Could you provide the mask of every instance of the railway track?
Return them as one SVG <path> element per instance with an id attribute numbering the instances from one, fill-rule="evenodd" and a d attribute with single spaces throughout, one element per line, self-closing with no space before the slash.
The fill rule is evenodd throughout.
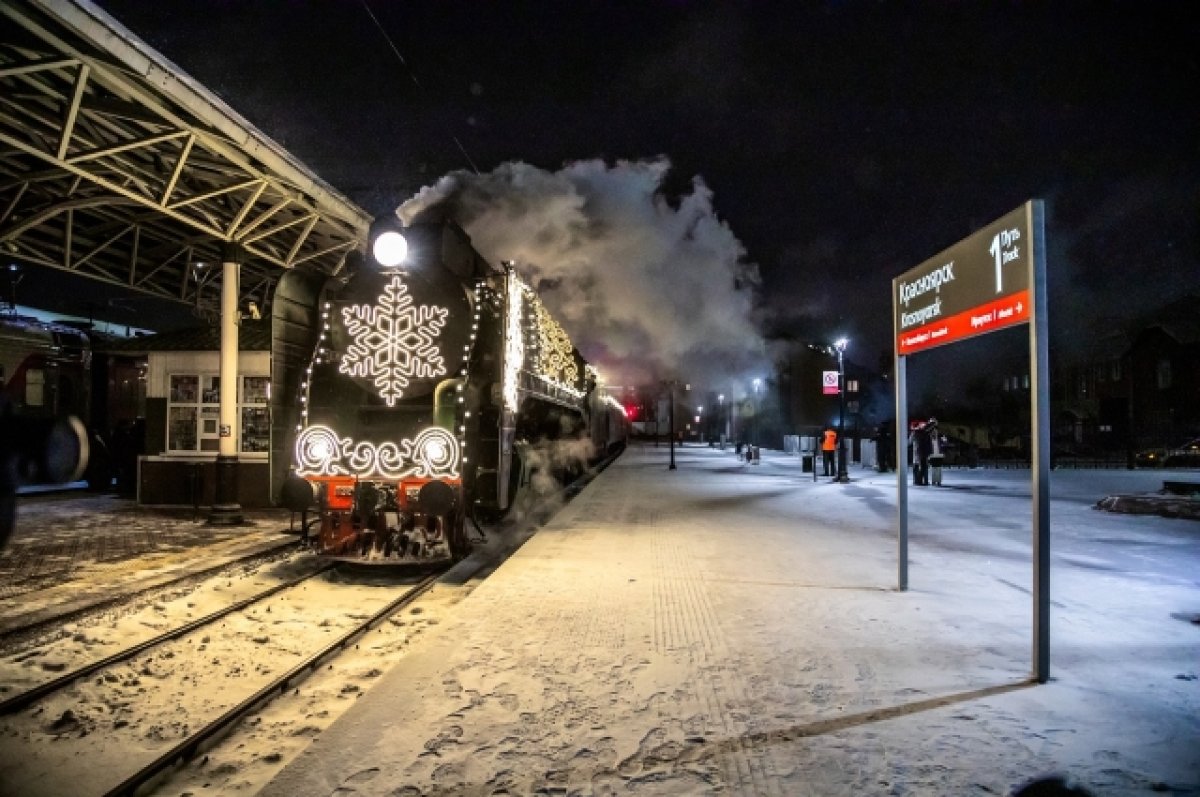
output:
<path id="1" fill-rule="evenodd" d="M 85 786 L 76 793 L 115 795 L 171 793 L 257 782 L 307 745 L 423 634 L 534 532 L 527 522 L 510 520 L 488 530 L 489 542 L 428 599 L 417 600 L 437 581 L 436 573 L 407 588 L 392 576 L 335 568 L 311 586 L 312 572 L 295 579 L 295 568 L 308 563 L 292 560 L 279 563 L 273 576 L 291 580 L 240 602 L 241 614 L 234 605 L 192 621 L 192 611 L 204 611 L 209 595 L 172 596 L 165 609 L 152 602 L 108 625 L 65 629 L 53 662 L 34 658 L 16 665 L 24 672 L 62 662 L 64 647 L 111 644 L 111 638 L 134 638 L 137 628 L 173 618 L 173 628 L 115 655 L 54 678 L 52 682 L 0 703 L 0 758 L 18 763 L 10 785 L 30 797 L 62 793 L 38 788 L 37 783 Z M 519 514 L 536 526 L 587 482 L 595 471 L 577 484 L 527 503 Z M 226 602 L 230 588 L 245 596 L 248 573 L 201 589 L 216 589 Z"/>
<path id="2" fill-rule="evenodd" d="M 204 744 L 219 737 L 243 718 L 289 688 L 296 682 L 318 667 L 329 657 L 344 649 L 356 639 L 374 628 L 421 596 L 432 587 L 440 576 L 440 572 L 429 575 L 325 647 L 305 659 L 164 753 L 113 788 L 104 793 L 104 797 L 119 797 L 131 795 L 178 765 L 191 759 L 201 750 Z"/>
<path id="3" fill-rule="evenodd" d="M 0 647 L 9 645 L 16 641 L 34 636 L 50 628 L 79 620 L 83 618 L 110 610 L 117 606 L 217 576 L 222 572 L 263 562 L 296 549 L 296 540 L 289 539 L 273 547 L 248 553 L 208 567 L 184 572 L 176 577 L 159 580 L 148 586 L 114 595 L 63 611 L 41 616 L 28 622 L 0 630 Z M 26 596 L 17 596 L 18 600 Z"/>
<path id="4" fill-rule="evenodd" d="M 313 562 L 317 567 L 187 622 L 47 681 L 0 702 L 6 738 L 0 741 L 0 758 L 16 759 L 5 746 L 16 736 L 32 742 L 48 728 L 71 731 L 54 735 L 56 744 L 38 752 L 46 757 L 40 765 L 50 771 L 82 764 L 89 756 L 106 754 L 88 747 L 94 736 L 110 736 L 110 743 L 131 750 L 138 749 L 137 737 L 121 739 L 130 723 L 107 718 L 78 733 L 72 723 L 78 718 L 95 718 L 102 703 L 108 714 L 119 705 L 128 717 L 146 717 L 151 730 L 167 725 L 168 719 L 181 710 L 167 693 L 171 687 L 123 689 L 128 683 L 149 682 L 153 662 L 162 662 L 174 681 L 177 669 L 186 692 L 190 673 L 203 668 L 205 646 L 219 647 L 221 638 L 236 635 L 238 626 L 227 618 L 245 622 L 249 614 L 292 626 L 309 622 L 306 610 L 314 596 L 303 593 L 314 579 L 330 583 L 317 587 L 318 603 L 337 593 L 366 589 L 373 592 L 366 604 L 360 594 L 335 610 L 340 617 L 350 617 L 363 605 L 363 617 L 330 629 L 328 622 L 313 622 L 337 636 L 331 640 L 310 634 L 300 643 L 295 657 L 284 660 L 244 645 L 239 652 L 223 651 L 220 666 L 259 682 L 229 681 L 216 674 L 218 686 L 200 686 L 206 697 L 202 705 L 183 708 L 186 732 L 166 750 L 103 793 L 107 795 L 135 795 L 222 736 L 248 714 L 259 709 L 429 590 L 441 573 L 428 574 L 396 596 L 396 586 L 386 578 L 364 586 L 357 574 L 346 576 L 334 562 Z M 259 657 L 287 670 L 260 681 Z M 89 777 L 88 784 L 111 782 L 117 778 Z M 110 696 L 99 700 L 93 695 L 99 688 Z M 204 633 L 220 622 L 219 632 Z"/>
<path id="5" fill-rule="evenodd" d="M 170 630 L 116 653 L 93 662 L 0 702 L 0 716 L 7 715 L 22 709 L 84 677 L 134 657 L 148 650 L 207 626 L 235 612 L 245 609 L 278 593 L 296 586 L 332 568 L 334 563 L 324 563 L 313 571 L 274 586 L 248 598 L 236 602 L 184 625 Z"/>

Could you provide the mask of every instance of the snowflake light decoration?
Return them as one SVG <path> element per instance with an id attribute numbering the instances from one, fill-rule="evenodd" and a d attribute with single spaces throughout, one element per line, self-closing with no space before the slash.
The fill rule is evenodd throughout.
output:
<path id="1" fill-rule="evenodd" d="M 394 406 L 412 378 L 432 378 L 446 374 L 446 367 L 437 344 L 437 339 L 446 322 L 448 309 L 434 305 L 416 305 L 399 275 L 393 276 L 391 282 L 385 286 L 377 305 L 352 305 L 342 309 L 343 320 L 354 341 L 347 349 L 339 368 L 341 372 L 353 377 L 373 378 L 380 395 L 389 406 Z"/>

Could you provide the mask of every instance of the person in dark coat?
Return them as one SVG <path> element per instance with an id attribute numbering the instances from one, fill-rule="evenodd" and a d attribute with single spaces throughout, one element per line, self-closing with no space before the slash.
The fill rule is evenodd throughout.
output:
<path id="1" fill-rule="evenodd" d="M 883 473 L 892 470 L 894 466 L 892 462 L 894 444 L 890 426 L 890 422 L 885 421 L 878 426 L 876 438 L 876 452 L 879 472 Z"/>
<path id="2" fill-rule="evenodd" d="M 930 442 L 930 455 L 928 460 L 931 471 L 931 479 L 934 486 L 942 486 L 942 472 L 944 461 L 944 448 L 945 438 L 941 435 L 936 418 L 931 418 L 927 425 L 927 429 Z"/>
<path id="3" fill-rule="evenodd" d="M 929 472 L 929 459 L 932 453 L 932 441 L 928 427 L 925 423 L 921 423 L 910 435 L 910 446 L 912 447 L 913 457 L 914 484 L 923 486 L 928 484 Z"/>

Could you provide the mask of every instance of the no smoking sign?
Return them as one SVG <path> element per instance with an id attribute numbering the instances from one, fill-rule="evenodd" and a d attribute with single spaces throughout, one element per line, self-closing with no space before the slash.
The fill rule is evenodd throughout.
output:
<path id="1" fill-rule="evenodd" d="M 838 371 L 831 371 L 827 370 L 822 372 L 823 394 L 838 394 L 839 391 L 838 386 L 839 381 L 838 376 Z"/>

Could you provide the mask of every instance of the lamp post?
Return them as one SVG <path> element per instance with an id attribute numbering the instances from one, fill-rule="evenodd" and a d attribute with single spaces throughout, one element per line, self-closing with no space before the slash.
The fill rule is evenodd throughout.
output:
<path id="1" fill-rule="evenodd" d="M 723 408 L 724 394 L 718 394 L 718 401 L 717 426 L 719 439 L 721 446 L 721 450 L 724 450 L 725 438 L 727 431 L 724 420 L 724 412 Z"/>
<path id="2" fill-rule="evenodd" d="M 674 381 L 668 382 L 669 392 L 669 409 L 668 407 L 670 442 L 669 440 L 670 452 L 670 457 L 669 470 L 676 470 L 675 455 L 675 437 L 674 414 Z"/>
<path id="3" fill-rule="evenodd" d="M 848 343 L 847 338 L 839 338 L 834 344 L 838 356 L 839 374 L 839 414 L 837 464 L 837 475 L 835 481 L 845 483 L 849 481 L 846 464 L 846 453 L 844 436 L 845 402 L 846 384 L 844 366 L 844 352 Z"/>
<path id="4" fill-rule="evenodd" d="M 754 412 L 753 421 L 753 444 L 756 446 L 760 445 L 760 421 L 759 417 L 760 407 L 760 403 L 758 395 L 762 382 L 761 378 L 754 378 L 752 383 L 753 385 L 754 398 L 753 407 Z"/>

